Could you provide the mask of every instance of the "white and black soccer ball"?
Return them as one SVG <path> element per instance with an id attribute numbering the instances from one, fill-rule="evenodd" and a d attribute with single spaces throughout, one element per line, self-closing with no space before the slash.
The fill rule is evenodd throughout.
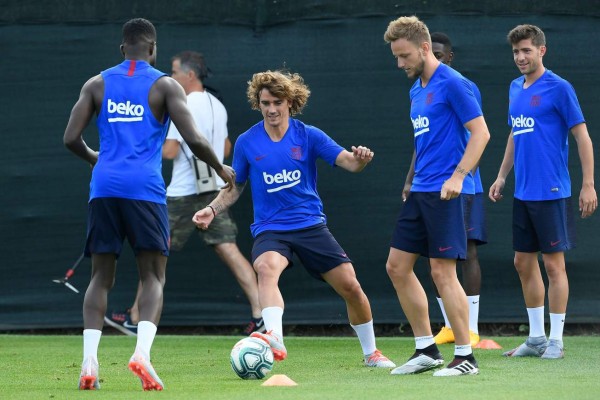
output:
<path id="1" fill-rule="evenodd" d="M 262 379 L 273 369 L 274 359 L 273 353 L 269 345 L 259 338 L 247 337 L 237 342 L 232 349 L 230 356 L 230 360 L 232 368 L 237 375 L 243 379 Z"/>

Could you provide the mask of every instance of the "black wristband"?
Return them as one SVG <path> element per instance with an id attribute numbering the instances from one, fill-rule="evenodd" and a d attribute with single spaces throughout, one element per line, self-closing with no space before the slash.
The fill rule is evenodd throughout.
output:
<path id="1" fill-rule="evenodd" d="M 216 215 L 217 215 L 214 207 L 210 205 L 208 205 L 207 208 L 210 208 L 212 211 L 214 217 L 216 217 Z"/>

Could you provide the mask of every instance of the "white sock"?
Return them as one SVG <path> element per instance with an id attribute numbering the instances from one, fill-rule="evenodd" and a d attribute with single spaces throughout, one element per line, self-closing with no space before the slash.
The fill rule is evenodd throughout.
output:
<path id="1" fill-rule="evenodd" d="M 368 322 L 358 325 L 351 325 L 357 335 L 363 351 L 363 355 L 369 355 L 373 353 L 376 349 L 376 342 L 375 338 L 373 324 L 372 320 Z"/>
<path id="2" fill-rule="evenodd" d="M 283 338 L 282 318 L 284 310 L 280 307 L 267 307 L 262 310 L 262 316 L 265 325 L 266 331 L 272 331 L 279 335 Z"/>
<path id="3" fill-rule="evenodd" d="M 93 357 L 97 361 L 98 358 L 97 355 L 99 344 L 101 338 L 102 332 L 101 330 L 93 329 L 83 329 L 83 362 L 89 357 Z"/>
<path id="4" fill-rule="evenodd" d="M 471 354 L 472 354 L 472 347 L 469 343 L 468 345 L 455 345 L 455 350 L 454 355 L 457 356 L 467 356 Z"/>
<path id="5" fill-rule="evenodd" d="M 469 330 L 475 333 L 475 334 L 479 334 L 478 329 L 478 321 L 479 307 L 480 295 L 476 295 L 474 296 L 467 296 L 469 304 Z"/>
<path id="6" fill-rule="evenodd" d="M 137 340 L 136 349 L 140 349 L 150 358 L 150 352 L 157 330 L 157 326 L 153 323 L 149 321 L 138 321 Z"/>
<path id="7" fill-rule="evenodd" d="M 445 310 L 442 299 L 443 298 L 437 297 L 437 300 L 439 304 L 444 320 L 445 327 L 451 328 L 451 326 L 447 316 Z"/>
<path id="8" fill-rule="evenodd" d="M 545 336 L 544 321 L 544 305 L 539 307 L 531 308 L 527 308 L 528 315 L 529 319 L 529 337 L 536 337 Z"/>
<path id="9" fill-rule="evenodd" d="M 430 335 L 430 336 L 419 337 L 415 337 L 415 346 L 416 350 L 421 350 L 435 343 L 433 336 L 434 335 Z"/>
<path id="10" fill-rule="evenodd" d="M 563 341 L 563 335 L 564 323 L 566 314 L 560 314 L 550 313 L 550 334 L 549 339 L 553 339 Z"/>

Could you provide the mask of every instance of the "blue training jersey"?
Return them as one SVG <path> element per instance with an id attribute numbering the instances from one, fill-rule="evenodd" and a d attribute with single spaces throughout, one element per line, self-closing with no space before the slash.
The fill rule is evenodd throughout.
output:
<path id="1" fill-rule="evenodd" d="M 514 145 L 515 198 L 525 201 L 536 201 L 560 199 L 571 196 L 571 184 L 568 169 L 568 134 L 570 129 L 576 125 L 585 122 L 576 94 L 571 84 L 548 69 L 540 78 L 527 88 L 522 88 L 526 77 L 522 76 L 511 82 L 509 93 L 509 115 L 508 122 L 512 130 Z"/>
<path id="2" fill-rule="evenodd" d="M 440 64 L 424 89 L 421 85 L 421 79 L 416 80 L 410 91 L 411 109 L 410 113 L 414 131 L 414 140 L 416 156 L 415 167 L 415 174 L 412 184 L 411 191 L 418 192 L 431 192 L 440 191 L 444 182 L 450 178 L 463 156 L 470 135 L 464 124 L 482 115 L 481 108 L 474 93 L 473 84 L 456 71 L 444 64 Z M 462 193 L 474 194 L 474 183 L 472 174 L 468 174 L 463 181 Z"/>
<path id="3" fill-rule="evenodd" d="M 155 119 L 148 101 L 150 89 L 157 80 L 166 74 L 154 68 L 144 61 L 127 60 L 119 65 L 101 72 L 104 83 L 104 96 L 101 109 L 97 119 L 100 143 L 98 162 L 93 169 L 90 187 L 90 200 L 101 197 L 114 197 L 148 201 L 166 205 L 166 193 L 162 170 L 162 146 L 165 139 L 169 120 L 168 115 L 162 122 Z"/>
<path id="4" fill-rule="evenodd" d="M 263 120 L 238 137 L 235 145 L 232 165 L 236 172 L 236 183 L 243 183 L 250 179 L 254 211 L 254 221 L 250 228 L 254 237 L 265 231 L 288 231 L 300 229 L 326 222 L 323 205 L 317 191 L 317 170 L 316 159 L 321 158 L 333 166 L 337 157 L 344 149 L 318 128 L 306 124 L 290 117 L 288 130 L 279 142 L 272 141 L 265 130 Z"/>

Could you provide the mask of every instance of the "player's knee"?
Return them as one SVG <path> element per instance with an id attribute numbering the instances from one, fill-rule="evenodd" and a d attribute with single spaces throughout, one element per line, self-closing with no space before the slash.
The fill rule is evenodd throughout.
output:
<path id="1" fill-rule="evenodd" d="M 277 275 L 275 266 L 270 262 L 263 260 L 257 260 L 254 264 L 254 268 L 257 274 L 259 279 L 267 279 L 275 277 Z"/>
<path id="2" fill-rule="evenodd" d="M 389 259 L 386 263 L 386 271 L 390 279 L 393 281 L 404 278 L 406 274 L 405 270 L 402 268 L 400 264 L 391 262 Z"/>

